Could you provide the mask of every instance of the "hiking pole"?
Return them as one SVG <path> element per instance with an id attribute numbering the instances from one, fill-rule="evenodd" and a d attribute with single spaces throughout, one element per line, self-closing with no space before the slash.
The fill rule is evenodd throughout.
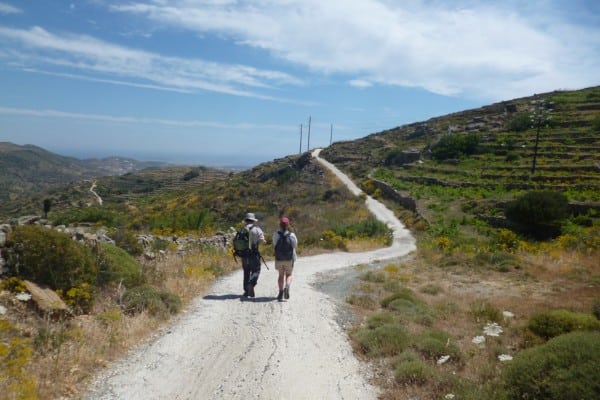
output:
<path id="1" fill-rule="evenodd" d="M 268 271 L 269 270 L 270 270 L 263 256 L 259 254 L 260 259 L 262 260 L 264 264 Z"/>

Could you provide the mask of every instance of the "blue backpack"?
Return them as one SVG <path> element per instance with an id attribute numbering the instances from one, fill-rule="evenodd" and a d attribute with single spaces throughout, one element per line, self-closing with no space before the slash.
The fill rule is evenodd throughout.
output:
<path id="1" fill-rule="evenodd" d="M 293 247 L 291 238 L 289 232 L 285 233 L 278 231 L 279 237 L 275 246 L 275 259 L 278 261 L 288 261 L 293 260 Z"/>

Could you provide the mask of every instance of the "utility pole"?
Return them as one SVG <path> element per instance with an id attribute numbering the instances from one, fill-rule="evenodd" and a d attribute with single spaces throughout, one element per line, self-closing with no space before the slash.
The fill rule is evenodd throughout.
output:
<path id="1" fill-rule="evenodd" d="M 310 140 L 311 122 L 311 116 L 309 116 L 308 131 L 307 149 L 308 152 L 310 149 Z"/>
<path id="2" fill-rule="evenodd" d="M 544 99 L 536 101 L 532 101 L 533 106 L 533 110 L 530 117 L 532 123 L 532 127 L 536 128 L 536 135 L 534 149 L 534 153 L 532 163 L 531 172 L 532 176 L 535 173 L 538 151 L 540 131 L 542 129 L 543 125 L 547 125 L 551 118 L 550 113 L 554 106 L 553 102 L 546 104 Z"/>
<path id="3" fill-rule="evenodd" d="M 302 132 L 303 126 L 304 125 L 300 124 L 300 137 L 299 154 L 303 153 L 302 152 Z"/>
<path id="4" fill-rule="evenodd" d="M 332 143 L 333 131 L 333 124 L 331 124 L 330 129 L 330 147 Z"/>

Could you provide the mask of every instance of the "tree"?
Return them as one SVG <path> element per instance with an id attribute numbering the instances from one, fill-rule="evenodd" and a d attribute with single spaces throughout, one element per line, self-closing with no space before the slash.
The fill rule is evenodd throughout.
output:
<path id="1" fill-rule="evenodd" d="M 50 198 L 47 198 L 43 200 L 43 208 L 44 218 L 47 218 L 47 215 L 51 208 L 52 204 L 52 202 Z"/>
<path id="2" fill-rule="evenodd" d="M 439 161 L 467 156 L 474 154 L 477 150 L 479 143 L 479 136 L 475 134 L 468 134 L 466 135 L 457 134 L 453 135 L 446 135 L 442 137 L 438 143 L 433 146 L 432 151 L 432 157 Z"/>
<path id="3" fill-rule="evenodd" d="M 509 205 L 506 210 L 506 215 L 507 219 L 521 226 L 526 232 L 538 237 L 552 236 L 560 231 L 559 222 L 568 216 L 568 200 L 562 193 L 550 191 L 532 191 L 525 194 Z"/>

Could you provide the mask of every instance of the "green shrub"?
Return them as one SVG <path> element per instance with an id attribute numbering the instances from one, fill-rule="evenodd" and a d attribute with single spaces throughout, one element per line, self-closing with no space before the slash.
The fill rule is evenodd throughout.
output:
<path id="1" fill-rule="evenodd" d="M 580 330 L 596 330 L 600 329 L 600 320 L 596 319 L 593 315 L 580 313 L 567 310 L 553 310 L 535 315 L 529 320 L 528 327 L 533 333 L 545 339 L 549 339 L 569 332 Z"/>
<path id="2" fill-rule="evenodd" d="M 435 320 L 435 316 L 426 303 L 418 300 L 410 300 L 402 298 L 397 298 L 387 305 L 387 308 L 398 313 L 403 320 L 410 320 L 426 326 L 431 326 Z"/>
<path id="3" fill-rule="evenodd" d="M 344 238 L 338 235 L 334 232 L 330 230 L 327 230 L 322 233 L 322 239 L 320 243 L 323 248 L 347 250 L 347 240 Z"/>
<path id="4" fill-rule="evenodd" d="M 393 294 L 382 299 L 380 303 L 382 307 L 387 308 L 394 300 L 401 299 L 407 300 L 414 303 L 420 302 L 411 290 L 407 288 L 402 288 L 397 292 Z"/>
<path id="5" fill-rule="evenodd" d="M 508 272 L 512 269 L 518 265 L 518 257 L 511 253 L 503 251 L 484 251 L 476 254 L 474 258 L 475 263 L 479 266 L 500 272 Z"/>
<path id="6" fill-rule="evenodd" d="M 154 316 L 166 318 L 169 314 L 176 314 L 181 309 L 181 301 L 178 296 L 170 292 L 157 290 L 157 289 L 148 285 L 143 285 L 127 290 L 123 296 L 123 306 L 126 313 L 139 313 L 145 311 Z"/>
<path id="7" fill-rule="evenodd" d="M 591 127 L 594 132 L 600 132 L 600 115 L 596 115 L 592 120 L 592 122 Z"/>
<path id="8" fill-rule="evenodd" d="M 394 376 L 397 382 L 403 384 L 411 384 L 422 385 L 430 381 L 435 375 L 435 370 L 420 359 L 413 359 L 399 362 L 394 369 Z"/>
<path id="9" fill-rule="evenodd" d="M 373 310 L 378 307 L 376 302 L 370 295 L 366 294 L 361 295 L 357 294 L 352 294 L 346 298 L 346 302 L 349 304 L 369 310 Z"/>
<path id="10" fill-rule="evenodd" d="M 36 400 L 39 398 L 37 394 L 38 382 L 30 367 L 34 352 L 31 346 L 31 339 L 21 337 L 16 327 L 11 325 L 6 319 L 0 319 L 0 395 L 2 399 L 19 399 Z"/>
<path id="11" fill-rule="evenodd" d="M 71 306 L 74 311 L 78 314 L 88 313 L 92 308 L 96 294 L 95 291 L 95 287 L 86 283 L 83 283 L 77 287 L 73 287 L 66 291 L 60 290 L 56 291 L 60 295 L 67 305 Z"/>
<path id="12" fill-rule="evenodd" d="M 98 248 L 97 257 L 99 267 L 98 284 L 102 285 L 113 282 L 116 283 L 122 282 L 127 288 L 137 286 L 146 282 L 141 267 L 135 258 L 134 258 L 126 251 L 114 245 L 108 244 L 103 244 Z"/>
<path id="13" fill-rule="evenodd" d="M 432 325 L 435 319 L 435 314 L 426 303 L 416 297 L 412 290 L 407 288 L 403 288 L 395 293 L 382 299 L 380 302 L 381 306 L 388 309 L 393 310 L 399 314 L 401 318 L 410 320 L 426 326 Z"/>
<path id="14" fill-rule="evenodd" d="M 507 152 L 505 159 L 506 162 L 512 162 L 516 161 L 520 159 L 520 155 L 517 153 L 513 151 Z"/>
<path id="15" fill-rule="evenodd" d="M 72 223 L 79 223 L 83 222 L 94 223 L 98 225 L 113 226 L 123 225 L 126 221 L 126 217 L 122 212 L 96 206 L 77 209 L 71 209 L 60 214 L 54 218 L 54 224 L 59 225 L 68 225 Z"/>
<path id="16" fill-rule="evenodd" d="M 138 256 L 142 255 L 144 249 L 141 243 L 140 244 L 135 235 L 130 231 L 126 229 L 119 228 L 114 231 L 111 236 L 117 246 L 126 251 L 133 256 Z"/>
<path id="17" fill-rule="evenodd" d="M 479 323 L 486 323 L 493 322 L 500 323 L 503 319 L 502 314 L 498 308 L 487 302 L 476 302 L 470 304 L 470 313 L 474 320 Z"/>
<path id="18" fill-rule="evenodd" d="M 333 230 L 336 235 L 347 239 L 362 238 L 371 238 L 382 237 L 386 238 L 386 243 L 390 245 L 392 236 L 391 229 L 384 223 L 372 217 L 371 217 L 366 220 L 358 223 L 343 227 L 337 228 Z"/>
<path id="19" fill-rule="evenodd" d="M 24 281 L 16 277 L 9 277 L 0 281 L 0 289 L 6 290 L 13 293 L 17 293 L 28 292 Z"/>
<path id="20" fill-rule="evenodd" d="M 367 321 L 366 321 L 368 329 L 374 329 L 378 327 L 382 326 L 386 324 L 391 324 L 395 322 L 395 318 L 393 314 L 388 312 L 382 312 L 376 313 L 371 315 L 367 317 Z"/>
<path id="21" fill-rule="evenodd" d="M 508 130 L 515 132 L 522 132 L 527 130 L 532 127 L 532 122 L 529 113 L 520 113 L 510 120 L 508 124 Z"/>
<path id="22" fill-rule="evenodd" d="M 81 244 L 72 240 L 69 235 L 46 228 L 33 225 L 16 227 L 11 233 L 7 242 L 9 263 L 12 267 L 11 275 L 17 276 L 37 283 L 47 285 L 53 289 L 67 290 L 85 283 L 96 283 L 98 269 L 95 260 L 90 250 Z"/>
<path id="23" fill-rule="evenodd" d="M 445 355 L 450 356 L 450 361 L 455 362 L 461 360 L 460 351 L 454 338 L 449 334 L 445 332 L 436 330 L 426 331 L 417 336 L 414 342 L 414 346 L 425 358 L 436 360 Z"/>
<path id="24" fill-rule="evenodd" d="M 199 176 L 200 174 L 200 169 L 198 168 L 192 168 L 192 169 L 184 174 L 182 178 L 183 181 L 188 181 Z"/>
<path id="25" fill-rule="evenodd" d="M 598 373 L 598 360 L 600 360 L 600 335 L 596 332 L 573 332 L 568 334 L 555 337 L 543 345 L 525 350 L 517 354 L 510 364 L 505 365 L 502 376 L 509 400 L 525 399 L 536 400 L 567 400 L 596 399 L 600 398 L 600 381 Z"/>
<path id="26" fill-rule="evenodd" d="M 425 293 L 431 295 L 436 295 L 443 291 L 442 287 L 436 284 L 427 284 L 420 288 L 420 292 Z"/>
<path id="27" fill-rule="evenodd" d="M 371 356 L 389 356 L 398 354 L 404 350 L 407 346 L 409 341 L 407 332 L 400 324 L 384 324 L 373 329 L 365 328 L 360 328 L 353 332 L 353 337 L 360 345 L 363 352 Z"/>
<path id="28" fill-rule="evenodd" d="M 385 273 L 377 271 L 368 271 L 360 275 L 359 278 L 360 279 L 364 281 L 377 283 L 381 283 L 385 282 L 386 278 Z"/>
<path id="29" fill-rule="evenodd" d="M 453 134 L 451 135 L 446 135 L 441 138 L 439 142 L 432 147 L 432 157 L 439 161 L 458 158 L 474 154 L 478 147 L 480 139 L 478 135 L 474 134 Z"/>
<path id="30" fill-rule="evenodd" d="M 520 225 L 525 231 L 538 237 L 548 237 L 555 236 L 560 233 L 560 228 L 559 223 L 567 217 L 569 209 L 568 206 L 568 200 L 564 194 L 558 192 L 548 191 L 530 191 L 508 205 L 505 212 L 507 219 L 516 224 Z"/>
<path id="31" fill-rule="evenodd" d="M 183 209 L 175 211 L 162 212 L 150 215 L 147 222 L 151 229 L 158 229 L 160 230 L 169 229 L 173 231 L 195 231 L 212 228 L 215 218 L 211 210 L 206 208 L 207 209 L 195 210 L 187 210 Z"/>

